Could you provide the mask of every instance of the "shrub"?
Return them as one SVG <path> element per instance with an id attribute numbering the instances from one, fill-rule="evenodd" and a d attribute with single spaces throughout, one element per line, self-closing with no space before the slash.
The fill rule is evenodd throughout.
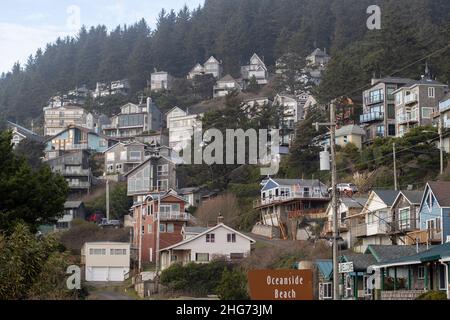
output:
<path id="1" fill-rule="evenodd" d="M 242 271 L 238 270 L 234 270 L 230 271 L 225 268 L 222 274 L 221 280 L 217 288 L 217 293 L 221 300 L 248 300 L 249 298 L 247 290 L 247 277 Z"/>
<path id="2" fill-rule="evenodd" d="M 216 294 L 216 290 L 221 280 L 221 275 L 223 274 L 223 270 L 229 268 L 228 264 L 223 260 L 218 260 L 205 264 L 190 263 L 184 266 L 180 264 L 174 264 L 161 273 L 161 283 L 167 287 L 170 290 L 181 293 L 190 294 L 197 296 L 204 296 L 210 294 Z"/>
<path id="3" fill-rule="evenodd" d="M 442 291 L 427 291 L 415 299 L 418 300 L 447 300 L 446 292 Z"/>

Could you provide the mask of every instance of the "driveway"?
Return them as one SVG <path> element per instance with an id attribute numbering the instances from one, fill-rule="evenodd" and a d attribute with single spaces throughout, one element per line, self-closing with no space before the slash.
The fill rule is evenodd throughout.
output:
<path id="1" fill-rule="evenodd" d="M 85 284 L 88 286 L 89 294 L 86 300 L 134 300 L 131 294 L 133 293 L 133 289 L 129 287 L 129 282 L 90 282 Z"/>

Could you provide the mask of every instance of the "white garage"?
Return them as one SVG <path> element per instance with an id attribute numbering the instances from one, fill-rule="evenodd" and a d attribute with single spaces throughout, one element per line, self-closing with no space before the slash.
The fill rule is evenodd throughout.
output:
<path id="1" fill-rule="evenodd" d="M 118 282 L 126 280 L 129 276 L 130 264 L 130 243 L 104 242 L 96 242 L 94 243 L 85 243 L 82 249 L 82 259 L 85 265 L 85 278 L 87 282 L 104 282 L 111 281 Z"/>
<path id="2" fill-rule="evenodd" d="M 129 270 L 128 268 L 118 267 L 86 267 L 86 281 L 91 282 L 96 282 L 117 281 L 122 281 L 126 280 Z"/>

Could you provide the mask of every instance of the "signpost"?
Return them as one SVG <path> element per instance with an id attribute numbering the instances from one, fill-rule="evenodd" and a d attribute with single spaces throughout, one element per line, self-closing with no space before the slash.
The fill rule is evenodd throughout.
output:
<path id="1" fill-rule="evenodd" d="M 251 300 L 313 300 L 313 277 L 312 270 L 301 270 L 290 269 L 286 270 L 253 270 L 249 271 L 248 276 Z"/>
<path id="2" fill-rule="evenodd" d="M 339 263 L 339 273 L 347 273 L 354 272 L 354 269 L 353 262 L 347 262 L 345 263 Z"/>

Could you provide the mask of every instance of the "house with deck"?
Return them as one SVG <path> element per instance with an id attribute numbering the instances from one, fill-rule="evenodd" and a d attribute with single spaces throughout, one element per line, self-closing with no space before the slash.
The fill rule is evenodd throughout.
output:
<path id="1" fill-rule="evenodd" d="M 433 181 L 426 184 L 420 204 L 418 214 L 418 230 L 409 232 L 406 241 L 409 243 L 417 242 L 423 244 L 441 244 L 450 240 L 450 182 L 446 181 Z"/>
<path id="2" fill-rule="evenodd" d="M 262 181 L 261 186 L 262 186 L 260 198 L 254 202 L 254 208 L 260 211 L 261 224 L 267 228 L 274 229 L 279 229 L 280 236 L 284 239 L 290 238 L 297 239 L 297 234 L 299 227 L 299 220 L 306 218 L 325 218 L 326 205 L 329 203 L 330 197 L 326 185 L 316 179 L 312 180 L 304 179 L 287 179 L 267 178 Z"/>
<path id="3" fill-rule="evenodd" d="M 243 88 L 241 84 L 229 74 L 228 74 L 223 77 L 219 79 L 216 83 L 213 88 L 213 97 L 215 98 L 224 97 L 230 93 L 234 91 L 238 91 L 239 92 L 243 90 Z"/>
<path id="4" fill-rule="evenodd" d="M 133 215 L 133 248 L 136 249 L 143 262 L 155 262 L 158 247 L 157 243 L 158 239 L 157 233 L 159 227 L 159 249 L 163 249 L 170 246 L 183 241 L 182 229 L 194 219 L 186 210 L 186 201 L 175 192 L 171 190 L 170 191 L 153 193 L 146 196 L 143 201 L 134 202 L 132 207 Z"/>
<path id="5" fill-rule="evenodd" d="M 180 242 L 165 248 L 160 251 L 161 268 L 164 270 L 174 263 L 179 263 L 186 264 L 191 262 L 200 263 L 207 263 L 217 258 L 224 258 L 229 261 L 237 261 L 250 255 L 252 246 L 255 242 L 255 240 L 236 230 L 222 223 L 218 223 L 215 227 L 209 228 L 198 234 L 186 237 L 186 239 Z"/>
<path id="6" fill-rule="evenodd" d="M 268 70 L 263 60 L 255 53 L 250 59 L 249 64 L 241 67 L 241 76 L 244 82 L 248 84 L 253 77 L 255 79 L 258 85 L 264 85 L 268 83 L 269 73 L 268 75 Z"/>
<path id="7" fill-rule="evenodd" d="M 114 174 L 123 175 L 131 170 L 140 164 L 145 160 L 145 153 L 146 145 L 137 141 L 129 142 L 128 143 L 120 142 L 113 146 L 108 149 L 104 152 L 105 156 L 105 169 L 107 174 Z"/>
<path id="8" fill-rule="evenodd" d="M 216 79 L 220 79 L 222 76 L 222 69 L 223 71 L 222 63 L 217 60 L 214 56 L 212 56 L 202 65 L 198 62 L 189 73 L 187 77 L 187 78 L 191 80 L 198 76 L 209 74 L 213 75 Z"/>
<path id="9" fill-rule="evenodd" d="M 152 73 L 151 74 L 150 87 L 151 91 L 170 91 L 172 88 L 174 77 L 167 72 L 165 71 L 156 71 Z"/>
<path id="10" fill-rule="evenodd" d="M 422 191 L 400 191 L 392 204 L 390 222 L 390 228 L 389 232 L 393 245 L 404 245 L 411 242 L 412 238 L 409 238 L 408 233 L 419 229 L 419 208 L 423 193 Z"/>
<path id="11" fill-rule="evenodd" d="M 364 222 L 352 226 L 351 232 L 357 239 L 354 245 L 354 250 L 358 252 L 364 252 L 368 245 L 392 245 L 392 240 L 390 236 L 390 221 L 391 216 L 390 214 L 392 205 L 399 192 L 395 190 L 374 190 L 369 193 L 368 199 L 364 205 L 360 215 L 364 217 Z"/>

